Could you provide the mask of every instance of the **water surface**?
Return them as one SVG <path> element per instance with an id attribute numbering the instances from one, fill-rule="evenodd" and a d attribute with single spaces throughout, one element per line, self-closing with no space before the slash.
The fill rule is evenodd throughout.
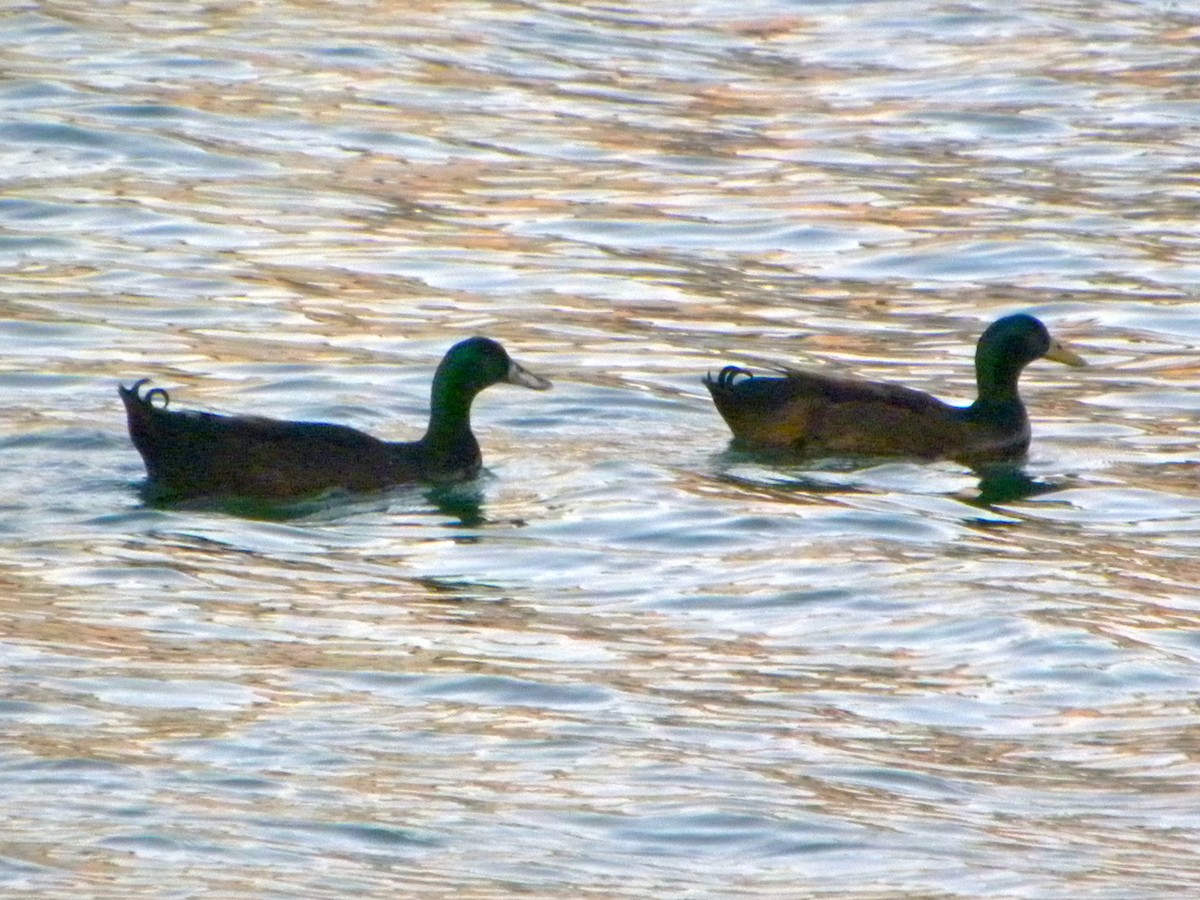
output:
<path id="1" fill-rule="evenodd" d="M 64 3 L 19 3 L 0 16 L 0 268 L 0 534 L 0 885 L 15 895 L 64 896 L 855 897 L 1167 897 L 1197 891 L 1200 566 L 1197 179 L 1200 17 L 1176 3 L 749 2 L 624 6 L 607 3 Z M 488 473 L 468 486 L 329 500 L 273 517 L 252 509 L 158 508 L 143 501 L 141 463 L 126 437 L 114 385 L 149 375 L 182 407 L 339 421 L 397 440 L 421 432 L 432 370 L 450 343 L 485 332 L 556 385 L 548 394 L 493 388 L 475 407 Z M 1017 309 L 1037 313 L 1093 363 L 1084 371 L 1035 362 L 1022 381 L 1036 436 L 1026 467 L 988 478 L 954 464 L 776 460 L 735 452 L 698 379 L 719 365 L 804 365 L 909 383 L 957 401 L 970 399 L 972 343 L 990 320 Z"/>

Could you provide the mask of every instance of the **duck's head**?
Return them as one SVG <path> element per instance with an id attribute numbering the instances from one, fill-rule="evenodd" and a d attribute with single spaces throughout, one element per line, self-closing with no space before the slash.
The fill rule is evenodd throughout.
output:
<path id="1" fill-rule="evenodd" d="M 1017 379 L 1022 369 L 1030 362 L 1042 358 L 1072 366 L 1086 366 L 1085 360 L 1063 343 L 1053 338 L 1041 320 L 1027 314 L 1016 314 L 1001 318 L 990 325 L 980 337 L 976 352 L 976 372 L 980 395 L 1002 399 L 1009 393 L 1015 394 Z"/>
<path id="2" fill-rule="evenodd" d="M 511 359 L 502 345 L 495 341 L 484 337 L 472 337 L 456 344 L 448 350 L 435 373 L 434 382 L 435 393 L 442 391 L 453 393 L 468 399 L 487 387 L 499 383 L 509 383 L 537 390 L 545 390 L 552 386 L 548 380 L 530 372 Z"/>

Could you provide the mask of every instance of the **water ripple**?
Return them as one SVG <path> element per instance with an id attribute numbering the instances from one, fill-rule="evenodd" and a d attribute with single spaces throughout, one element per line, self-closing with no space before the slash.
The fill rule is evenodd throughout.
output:
<path id="1" fill-rule="evenodd" d="M 0 885 L 23 896 L 155 897 L 187 889 L 229 896 L 792 896 L 813 884 L 829 896 L 1184 896 L 1195 892 L 1196 531 L 1197 244 L 1193 232 L 1198 17 L 1174 2 L 976 6 L 939 2 L 689 4 L 646 7 L 475 2 L 410 8 L 139 2 L 98 7 L 71 1 L 3 13 L 0 358 L 0 646 L 4 843 Z M 487 391 L 472 411 L 487 471 L 469 486 L 326 498 L 282 508 L 247 503 L 145 504 L 141 463 L 126 437 L 114 385 L 152 376 L 180 407 L 337 421 L 399 440 L 421 433 L 433 369 L 451 342 L 486 332 L 556 383 L 552 392 Z M 1025 465 L 981 473 L 950 463 L 784 459 L 736 451 L 698 378 L 722 365 L 807 366 L 912 384 L 957 402 L 972 396 L 972 345 L 987 321 L 1019 309 L 1037 313 L 1093 363 L 1077 372 L 1034 363 L 1022 378 L 1035 438 Z"/>

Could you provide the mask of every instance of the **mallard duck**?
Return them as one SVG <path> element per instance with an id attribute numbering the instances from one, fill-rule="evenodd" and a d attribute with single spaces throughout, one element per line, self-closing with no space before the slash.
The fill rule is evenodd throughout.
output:
<path id="1" fill-rule="evenodd" d="M 416 442 L 386 442 L 349 427 L 327 423 L 286 421 L 252 416 L 230 416 L 199 412 L 168 410 L 169 396 L 161 387 L 141 392 L 148 378 L 118 389 L 126 410 L 130 437 L 144 460 L 153 494 L 162 499 L 226 496 L 278 500 L 316 494 L 334 488 L 365 492 L 408 482 L 444 482 L 471 479 L 483 465 L 479 445 L 470 427 L 470 405 L 480 391 L 500 381 L 542 391 L 551 384 L 512 361 L 503 347 L 494 340 L 475 336 L 449 348 L 433 377 L 430 420 L 426 433 Z"/>
<path id="2" fill-rule="evenodd" d="M 978 341 L 975 362 L 978 397 L 969 407 L 953 407 L 926 393 L 899 385 L 790 370 L 780 377 L 759 377 L 735 366 L 724 367 L 714 380 L 710 372 L 704 379 L 717 408 L 739 443 L 749 446 L 790 450 L 809 455 L 907 456 L 930 459 L 945 458 L 966 461 L 1019 458 L 1026 453 L 1030 440 L 1030 425 L 1018 392 L 1018 378 L 1025 365 L 1039 357 L 1079 367 L 1087 364 L 1078 354 L 1052 338 L 1044 325 L 1031 315 L 1021 314 L 1001 318 L 987 328 Z"/>

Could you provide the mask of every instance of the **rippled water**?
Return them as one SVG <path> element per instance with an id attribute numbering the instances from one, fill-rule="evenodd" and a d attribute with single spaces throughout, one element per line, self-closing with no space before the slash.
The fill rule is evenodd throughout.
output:
<path id="1" fill-rule="evenodd" d="M 1177 2 L 571 3 L 61 2 L 11 4 L 0 16 L 0 267 L 0 533 L 0 887 L 22 896 L 1032 897 L 1186 896 L 1200 889 L 1200 650 L 1198 445 L 1200 14 Z M 548 395 L 496 388 L 481 397 L 475 417 L 489 473 L 469 486 L 329 501 L 271 519 L 234 509 L 158 509 L 141 500 L 142 467 L 125 434 L 115 383 L 149 375 L 185 407 L 340 421 L 398 440 L 422 430 L 430 373 L 446 346 L 470 333 L 488 333 L 556 385 Z M 1008 479 L 983 478 L 954 464 L 783 462 L 735 453 L 698 380 L 711 367 L 797 363 L 907 382 L 956 400 L 970 397 L 972 343 L 986 322 L 1013 310 L 1033 310 L 1093 362 L 1085 371 L 1035 363 L 1023 381 L 1036 432 L 1029 465 Z"/>

